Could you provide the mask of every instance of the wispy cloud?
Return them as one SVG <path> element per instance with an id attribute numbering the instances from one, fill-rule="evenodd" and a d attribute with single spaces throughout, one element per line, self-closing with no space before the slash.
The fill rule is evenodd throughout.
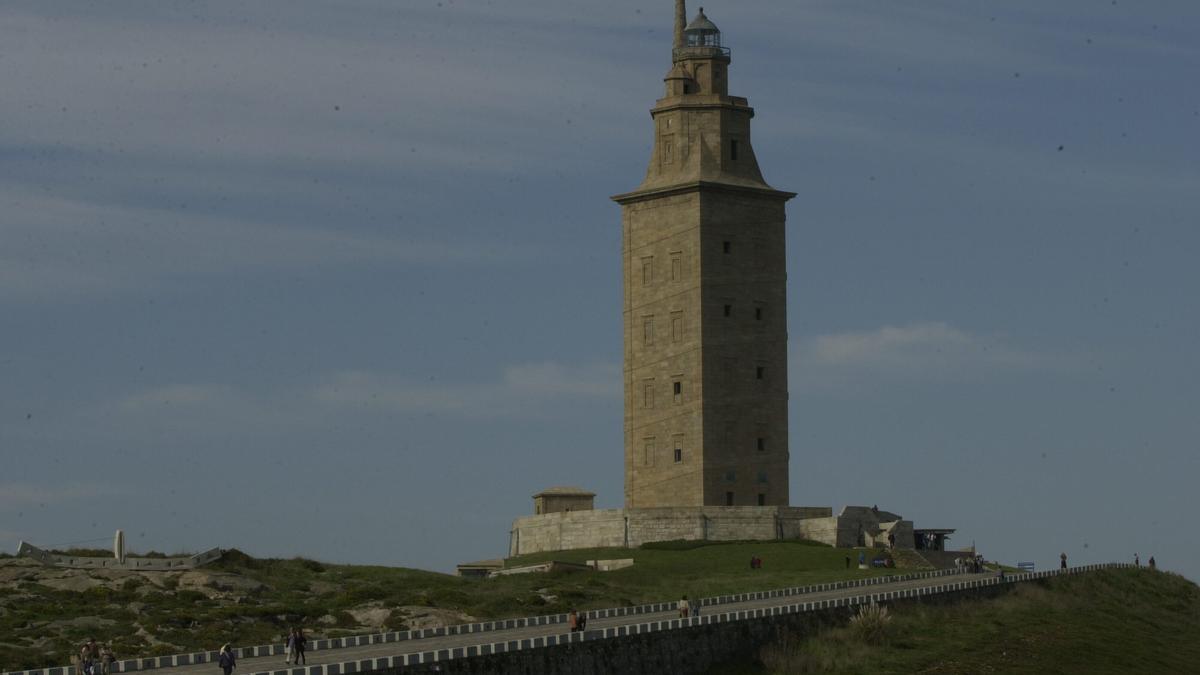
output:
<path id="1" fill-rule="evenodd" d="M 592 364 L 572 366 L 551 362 L 541 362 L 506 366 L 494 377 L 470 381 L 442 382 L 430 379 L 420 380 L 397 374 L 353 370 L 332 372 L 294 386 L 259 389 L 216 383 L 174 383 L 134 392 L 105 403 L 88 413 L 90 422 L 125 434 L 131 428 L 159 437 L 178 435 L 201 437 L 216 433 L 255 437 L 295 433 L 300 430 L 344 423 L 347 415 L 432 415 L 461 420 L 532 420 L 601 402 L 619 403 L 621 382 L 620 366 L 613 364 Z"/>
<path id="2" fill-rule="evenodd" d="M 620 367 L 615 364 L 598 364 L 571 366 L 550 362 L 508 366 L 496 379 L 472 382 L 442 383 L 431 381 L 418 382 L 401 376 L 353 371 L 337 373 L 316 387 L 314 394 L 318 400 L 344 408 L 415 414 L 436 414 L 467 419 L 535 419 L 543 416 L 547 407 L 581 404 L 591 401 L 614 401 L 619 399 L 621 383 Z"/>
<path id="3" fill-rule="evenodd" d="M 0 188 L 0 206 L 15 206 L 0 233 L 0 299 L 46 299 L 63 296 L 93 295 L 133 289 L 158 289 L 176 279 L 212 277 L 247 270 L 346 266 L 355 263 L 379 263 L 429 265 L 494 264 L 525 260 L 536 254 L 533 247 L 497 241 L 444 237 L 440 239 L 398 235 L 387 236 L 360 231 L 217 216 L 153 208 L 100 204 L 72 199 L 24 194 Z"/>
<path id="4" fill-rule="evenodd" d="M 793 387 L 801 390 L 843 385 L 861 381 L 902 380 L 913 382 L 975 378 L 985 374 L 1008 373 L 1034 370 L 1071 368 L 1076 361 L 1070 357 L 1039 353 L 1010 345 L 1002 336 L 975 334 L 942 322 L 917 322 L 899 326 L 884 326 L 876 329 L 819 335 L 802 340 L 792 352 Z"/>
<path id="5" fill-rule="evenodd" d="M 0 508 L 15 508 L 50 505 L 100 498 L 121 494 L 121 487 L 97 481 L 88 483 L 72 482 L 50 485 L 27 483 L 14 483 L 0 484 Z"/>

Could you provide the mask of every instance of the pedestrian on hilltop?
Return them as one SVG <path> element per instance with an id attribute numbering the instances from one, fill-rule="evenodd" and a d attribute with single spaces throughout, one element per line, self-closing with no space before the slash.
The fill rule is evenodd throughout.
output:
<path id="1" fill-rule="evenodd" d="M 578 615 L 576 609 L 571 609 L 568 615 L 568 625 L 570 632 L 578 632 L 579 630 Z"/>
<path id="2" fill-rule="evenodd" d="M 297 628 L 295 634 L 294 642 L 295 642 L 296 663 L 302 663 L 306 665 L 305 653 L 307 641 L 307 639 L 303 633 L 302 628 Z"/>
<path id="3" fill-rule="evenodd" d="M 1148 566 L 1150 570 L 1156 570 L 1156 562 L 1154 556 L 1151 556 L 1148 560 Z"/>
<path id="4" fill-rule="evenodd" d="M 112 664 L 116 661 L 115 654 L 106 643 L 100 647 L 99 655 L 100 669 L 101 675 L 110 675 L 113 671 Z"/>
<path id="5" fill-rule="evenodd" d="M 1138 553 L 1135 552 L 1135 557 L 1134 555 L 1135 563 L 1135 567 L 1139 567 L 1141 566 L 1139 557 Z"/>
<path id="6" fill-rule="evenodd" d="M 1060 569 L 1064 570 L 1068 568 L 1067 561 L 1067 554 L 1063 551 L 1060 555 Z"/>
<path id="7" fill-rule="evenodd" d="M 296 657 L 295 646 L 295 628 L 290 628 L 285 638 L 285 664 L 291 664 Z"/>
<path id="8" fill-rule="evenodd" d="M 683 595 L 681 599 L 678 603 L 678 610 L 680 618 L 688 618 L 690 611 L 690 606 L 686 595 Z"/>
<path id="9" fill-rule="evenodd" d="M 218 663 L 224 674 L 225 675 L 231 675 L 232 671 L 236 668 L 236 658 L 228 642 L 221 647 L 218 658 Z"/>

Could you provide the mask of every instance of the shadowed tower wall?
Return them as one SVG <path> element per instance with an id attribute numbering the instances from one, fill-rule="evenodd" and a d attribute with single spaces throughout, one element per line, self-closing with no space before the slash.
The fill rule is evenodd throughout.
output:
<path id="1" fill-rule="evenodd" d="M 785 202 L 796 195 L 772 189 L 761 176 L 751 141 L 750 123 L 754 113 L 746 99 L 728 95 L 729 50 L 721 45 L 720 32 L 702 12 L 685 27 L 683 0 L 677 0 L 672 66 L 664 79 L 666 92 L 651 111 L 655 140 L 646 177 L 636 191 L 614 197 L 623 210 L 625 507 L 788 505 L 788 469 L 785 226 Z"/>

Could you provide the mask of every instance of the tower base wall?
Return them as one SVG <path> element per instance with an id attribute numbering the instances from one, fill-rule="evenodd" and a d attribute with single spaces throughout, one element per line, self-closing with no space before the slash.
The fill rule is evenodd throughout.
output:
<path id="1" fill-rule="evenodd" d="M 830 507 L 769 507 L 687 507 L 607 510 L 551 513 L 514 519 L 510 537 L 509 556 L 556 551 L 611 547 L 635 548 L 645 543 L 677 540 L 700 541 L 729 541 L 807 538 L 831 545 L 840 545 L 837 537 L 829 538 L 827 529 L 805 527 L 806 521 L 834 519 Z"/>

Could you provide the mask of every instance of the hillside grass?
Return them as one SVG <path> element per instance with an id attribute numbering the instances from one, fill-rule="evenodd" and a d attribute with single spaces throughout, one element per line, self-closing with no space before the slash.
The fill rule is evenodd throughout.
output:
<path id="1" fill-rule="evenodd" d="M 997 598 L 968 600 L 951 604 L 893 605 L 884 641 L 874 644 L 864 641 L 851 626 L 831 627 L 811 636 L 787 635 L 760 651 L 758 660 L 713 668 L 709 675 L 758 675 L 784 673 L 1178 673 L 1200 671 L 1200 587 L 1180 576 L 1141 568 L 1096 572 L 1016 585 L 1011 592 Z"/>
<path id="2" fill-rule="evenodd" d="M 479 619 L 495 619 L 675 600 L 685 593 L 691 598 L 778 588 L 895 573 L 903 571 L 845 569 L 846 555 L 856 563 L 858 552 L 799 541 L 716 544 L 666 543 L 643 549 L 596 549 L 531 555 L 508 560 L 508 567 L 550 560 L 581 562 L 591 559 L 634 558 L 634 567 L 607 573 L 573 572 L 516 575 L 482 580 L 405 568 L 328 564 L 306 559 L 257 559 L 235 550 L 199 572 L 231 574 L 265 584 L 263 589 L 214 598 L 198 590 L 179 587 L 180 572 L 159 572 L 130 577 L 115 588 L 94 588 L 83 592 L 58 590 L 28 580 L 0 587 L 0 670 L 17 670 L 65 664 L 81 642 L 92 636 L 113 646 L 120 659 L 213 649 L 225 642 L 246 646 L 279 642 L 290 625 L 302 625 L 313 636 L 333 636 L 369 632 L 371 628 L 357 624 L 347 611 L 374 602 L 386 607 L 419 606 L 459 611 Z M 393 611 L 384 629 L 406 630 L 405 614 Z M 751 555 L 764 559 L 763 569 L 749 569 Z"/>

